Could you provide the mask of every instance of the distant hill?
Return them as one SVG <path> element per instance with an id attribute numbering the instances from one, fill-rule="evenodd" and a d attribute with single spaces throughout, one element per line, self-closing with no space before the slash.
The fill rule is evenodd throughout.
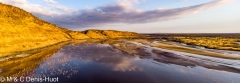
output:
<path id="1" fill-rule="evenodd" d="M 140 36 L 139 34 L 131 32 L 127 32 L 111 30 L 88 30 L 80 32 L 81 31 L 73 31 L 63 28 L 59 27 L 55 25 L 40 19 L 29 13 L 19 8 L 9 5 L 1 3 L 0 4 L 0 53 L 4 53 L 20 51 L 25 51 L 31 49 L 42 47 L 69 40 L 74 39 L 86 39 L 93 38 L 91 39 L 99 38 L 97 39 L 108 38 L 135 38 Z"/>
<path id="2" fill-rule="evenodd" d="M 90 37 L 83 33 L 84 32 L 76 31 L 72 31 L 68 30 L 67 32 L 71 37 L 73 39 L 89 39 Z"/>
<path id="3" fill-rule="evenodd" d="M 71 37 L 73 39 L 110 39 L 125 38 L 136 38 L 143 37 L 139 34 L 134 32 L 123 31 L 109 30 L 99 30 L 93 29 L 93 30 L 77 31 L 72 31 L 68 30 L 67 32 Z"/>
<path id="4" fill-rule="evenodd" d="M 109 30 L 88 30 L 84 31 L 85 34 L 91 38 L 136 38 L 141 36 L 137 33 L 124 31 Z"/>

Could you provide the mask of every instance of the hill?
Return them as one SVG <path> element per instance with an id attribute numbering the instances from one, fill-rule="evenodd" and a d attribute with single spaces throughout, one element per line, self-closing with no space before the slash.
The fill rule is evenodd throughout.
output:
<path id="1" fill-rule="evenodd" d="M 137 33 L 125 31 L 121 31 L 111 30 L 87 30 L 82 32 L 84 33 L 91 38 L 95 39 L 99 39 L 99 38 L 101 39 L 104 38 L 102 39 L 107 38 L 138 38 L 142 36 Z"/>
<path id="2" fill-rule="evenodd" d="M 25 11 L 19 8 L 13 6 L 0 3 L 0 21 L 1 19 L 0 28 L 0 52 L 7 52 L 18 51 L 22 51 L 30 49 L 42 47 L 48 45 L 53 44 L 64 41 L 68 40 L 70 38 L 69 34 L 66 33 L 66 30 L 59 27 L 53 24 L 49 23 L 34 16 L 32 14 Z"/>
<path id="3" fill-rule="evenodd" d="M 70 40 L 75 39 L 87 39 L 92 38 L 92 39 L 119 38 L 135 38 L 140 36 L 139 34 L 131 32 L 127 32 L 111 30 L 88 30 L 80 32 L 81 31 L 74 31 L 59 27 L 55 25 L 38 18 L 31 14 L 19 8 L 9 5 L 0 3 L 0 21 L 1 19 L 0 26 L 0 55 L 1 57 L 1 53 L 5 53 L 14 52 L 24 51 L 28 50 L 42 47 L 55 44 L 61 42 Z"/>

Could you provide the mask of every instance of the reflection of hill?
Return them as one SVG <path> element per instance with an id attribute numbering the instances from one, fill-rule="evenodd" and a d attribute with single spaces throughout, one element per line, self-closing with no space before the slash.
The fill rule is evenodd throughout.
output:
<path id="1" fill-rule="evenodd" d="M 226 65 L 222 65 L 217 63 L 218 62 L 213 62 L 209 61 L 212 63 L 201 61 L 200 58 L 196 58 L 192 57 L 190 57 L 195 59 L 191 59 L 172 53 L 153 49 L 149 51 L 146 51 L 147 48 L 143 47 L 135 47 L 135 45 L 127 43 L 129 41 L 125 40 L 106 40 L 102 41 L 98 39 L 94 39 L 94 40 L 72 42 L 71 45 L 65 46 L 63 46 L 67 44 L 62 43 L 58 45 L 54 45 L 49 47 L 50 48 L 44 48 L 38 52 L 33 54 L 32 56 L 24 57 L 26 58 L 15 59 L 5 62 L 1 62 L 0 66 L 0 70 L 4 71 L 2 72 L 4 73 L 0 73 L 0 76 L 5 76 L 18 75 L 18 76 L 26 74 L 26 72 L 32 72 L 34 69 L 39 68 L 39 64 L 41 64 L 44 60 L 45 66 L 41 65 L 41 68 L 43 68 L 47 70 L 51 70 L 51 72 L 55 74 L 59 74 L 59 71 L 55 71 L 59 66 L 60 65 L 67 66 L 67 68 L 76 67 L 77 63 L 88 62 L 93 62 L 101 65 L 105 65 L 109 67 L 114 71 L 120 71 L 124 72 L 129 71 L 141 71 L 143 67 L 139 67 L 134 64 L 134 60 L 139 60 L 140 58 L 147 59 L 152 59 L 161 63 L 170 64 L 174 64 L 180 66 L 193 67 L 200 66 L 209 69 L 224 71 L 236 73 L 239 73 L 240 70 Z M 145 54 L 147 55 L 133 56 L 128 56 L 134 54 L 138 55 L 138 52 L 143 52 L 140 54 Z M 70 65 L 64 65 L 67 63 L 74 63 L 74 65 Z M 152 56 L 153 52 L 156 56 L 157 57 Z M 53 57 L 49 58 L 52 54 L 54 54 L 54 55 Z M 130 52 L 137 52 L 132 54 Z M 137 49 L 139 48 L 145 48 L 143 49 Z M 49 71 L 45 71 L 46 74 Z M 57 51 L 59 51 L 55 54 L 54 53 Z"/>
<path id="2" fill-rule="evenodd" d="M 3 62 L 1 62 L 0 67 L 0 68 L 4 68 L 1 70 L 4 72 L 0 73 L 0 76 L 10 76 L 14 75 L 18 76 L 22 76 L 27 74 L 27 72 L 31 72 L 32 71 L 39 66 L 39 64 L 47 58 L 49 57 L 65 45 L 67 44 L 66 41 L 65 43 L 61 43 L 56 45 L 50 46 L 46 48 L 44 48 L 42 49 L 30 56 L 22 58 L 16 58 L 9 61 Z"/>

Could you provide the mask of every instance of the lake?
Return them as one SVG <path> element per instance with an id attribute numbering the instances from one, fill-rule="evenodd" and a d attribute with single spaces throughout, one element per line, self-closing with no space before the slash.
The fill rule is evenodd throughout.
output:
<path id="1" fill-rule="evenodd" d="M 144 46 L 135 50 L 139 51 L 143 51 L 149 53 L 146 55 L 130 54 L 119 49 L 115 46 L 122 46 L 116 44 L 125 42 L 129 46 L 135 46 L 133 45 L 142 46 L 141 45 L 135 42 L 120 41 L 116 42 L 97 42 L 93 42 L 83 41 L 85 42 L 76 43 L 63 46 L 55 52 L 50 56 L 39 63 L 30 73 L 26 74 L 26 76 L 43 78 L 45 77 L 54 78 L 58 78 L 59 83 L 239 83 L 240 79 L 239 60 L 235 60 L 223 59 L 191 54 L 156 48 L 148 46 Z"/>

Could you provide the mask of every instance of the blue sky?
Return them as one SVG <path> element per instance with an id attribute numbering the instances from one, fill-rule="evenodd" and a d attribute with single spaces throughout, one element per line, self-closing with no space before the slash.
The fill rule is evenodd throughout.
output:
<path id="1" fill-rule="evenodd" d="M 240 33 L 240 0 L 0 0 L 1 2 L 13 5 L 21 8 L 27 11 L 32 13 L 36 16 L 42 19 L 46 20 L 59 26 L 67 28 L 73 30 L 78 30 L 80 31 L 88 29 L 101 29 L 105 30 L 108 29 L 128 31 L 132 31 L 142 33 Z"/>

